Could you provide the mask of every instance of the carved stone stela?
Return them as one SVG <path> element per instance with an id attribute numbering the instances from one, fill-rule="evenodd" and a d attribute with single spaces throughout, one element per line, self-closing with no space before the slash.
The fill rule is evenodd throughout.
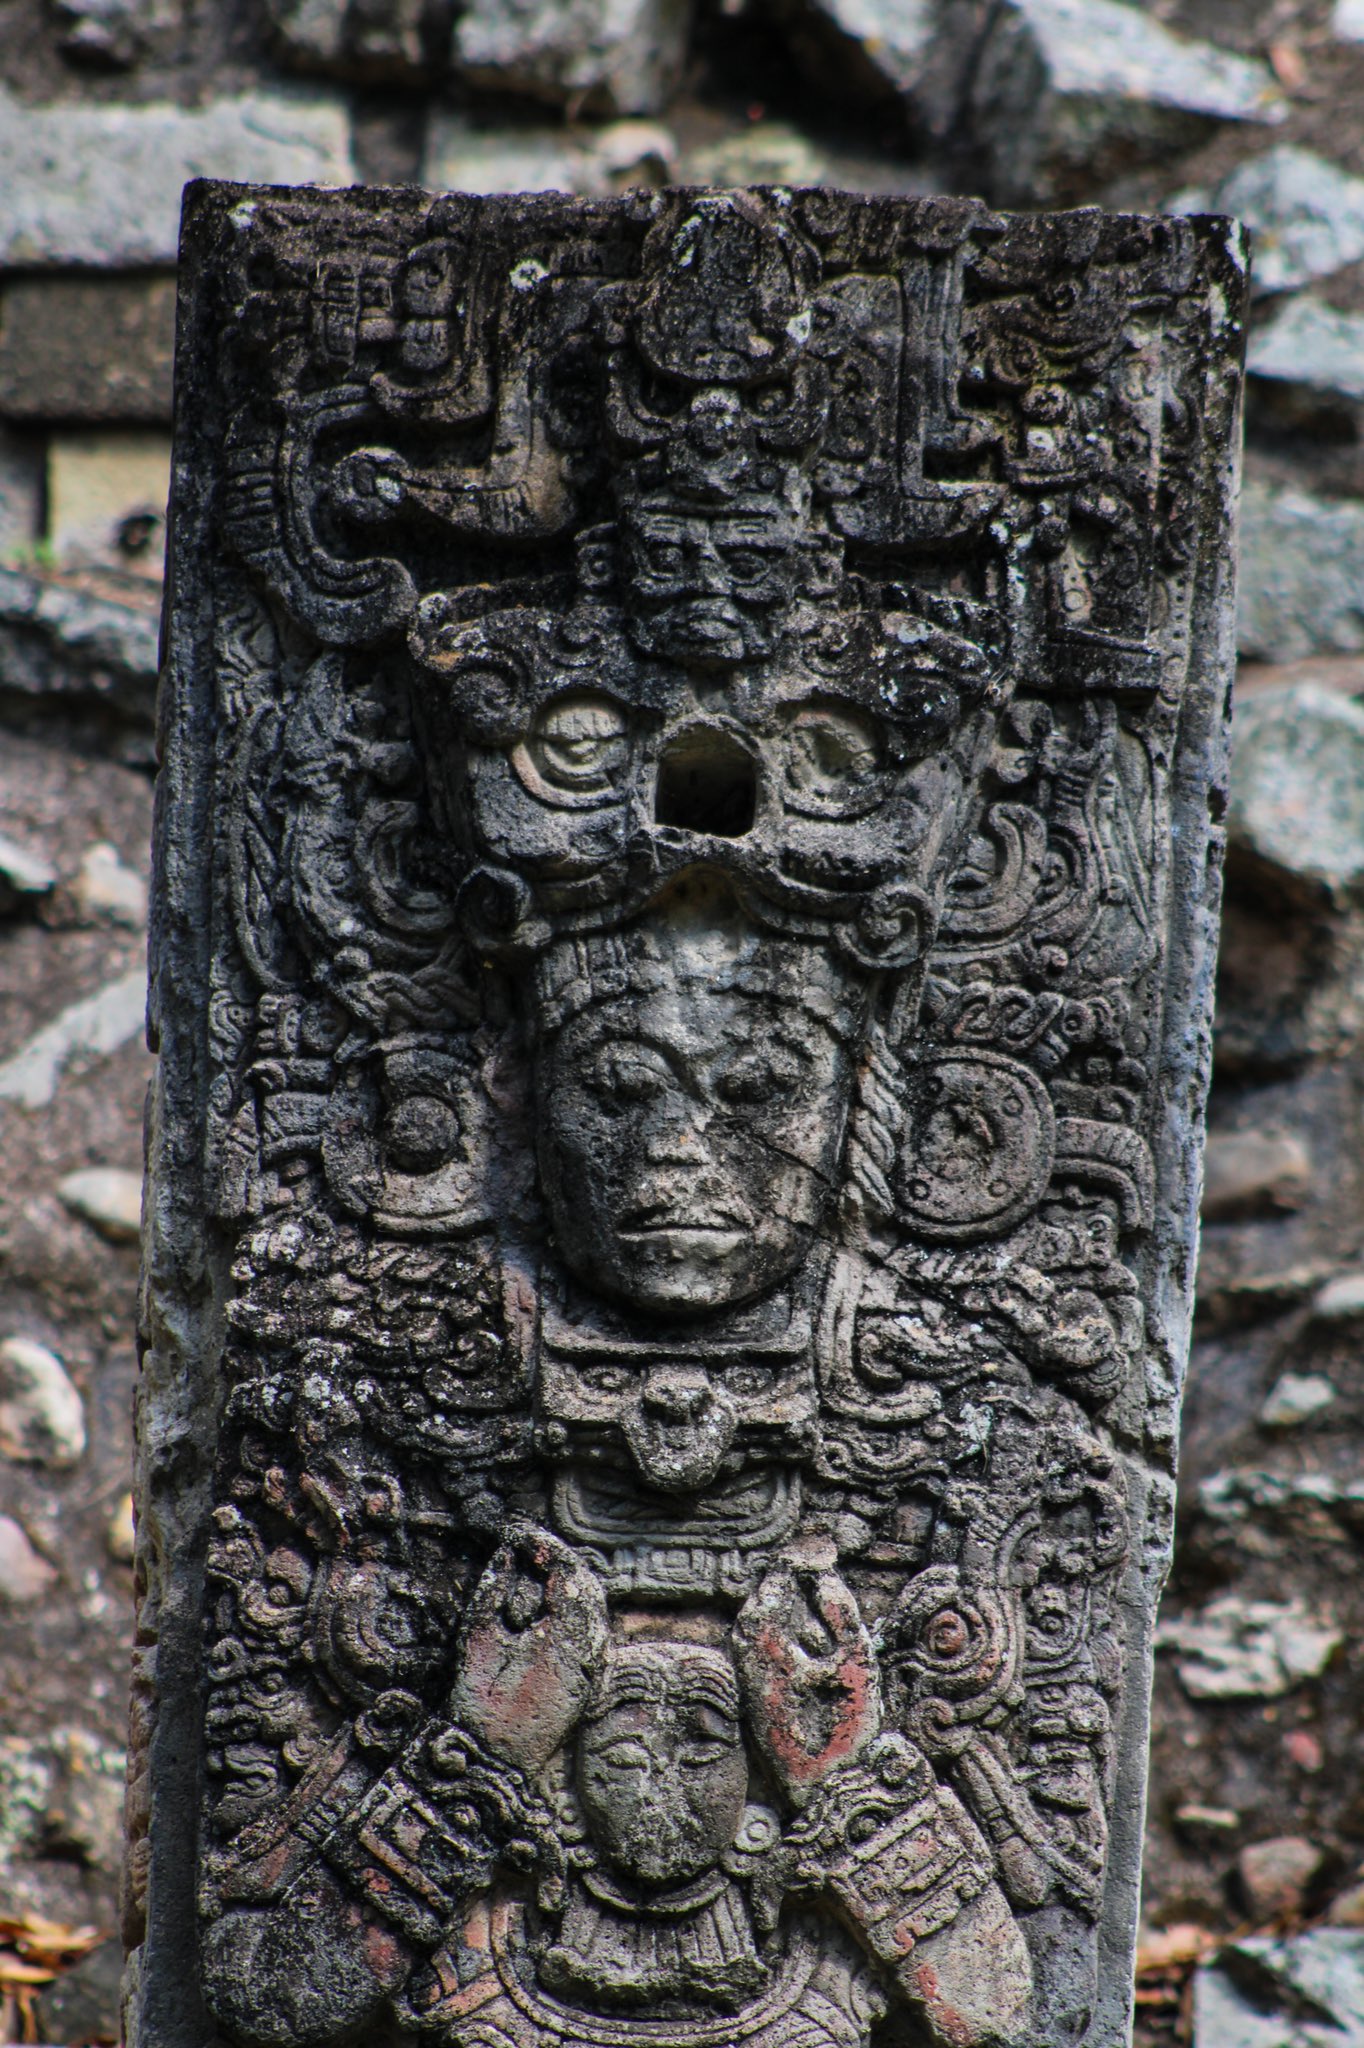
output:
<path id="1" fill-rule="evenodd" d="M 872 200 L 814 191 L 647 194 L 613 203 L 195 186 L 187 212 L 153 1012 L 162 1058 L 153 1108 L 142 1412 L 142 1602 L 131 1809 L 134 2038 L 145 2048 L 217 2039 L 249 2048 L 426 2040 L 443 2048 L 1051 2048 L 1125 2039 L 1140 1838 L 1150 1617 L 1167 1556 L 1214 932 L 1242 267 L 1225 223 L 1101 216 L 1001 217 L 972 202 Z"/>

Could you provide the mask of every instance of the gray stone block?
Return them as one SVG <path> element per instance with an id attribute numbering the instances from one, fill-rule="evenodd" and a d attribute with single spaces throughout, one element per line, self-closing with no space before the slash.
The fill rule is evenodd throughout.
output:
<path id="1" fill-rule="evenodd" d="M 1246 480 L 1241 502 L 1238 584 L 1238 644 L 1243 657 L 1266 662 L 1293 662 L 1315 655 L 1351 655 L 1364 650 L 1364 503 L 1326 498 L 1252 477 Z"/>
<path id="2" fill-rule="evenodd" d="M 663 109 L 681 77 L 691 13 L 690 0 L 468 0 L 453 34 L 456 69 L 473 85 L 542 100 L 595 115 L 653 114 Z"/>
<path id="3" fill-rule="evenodd" d="M 266 92 L 213 100 L 198 109 L 170 104 L 27 106 L 0 90 L 0 268 L 96 265 L 127 268 L 173 264 L 177 254 L 181 192 L 187 181 L 202 177 L 251 179 L 259 182 L 345 184 L 353 178 L 347 113 L 332 99 Z"/>
<path id="4" fill-rule="evenodd" d="M 1007 0 L 986 14 L 976 0 L 944 0 L 942 40 L 958 61 L 931 72 L 931 117 L 940 133 L 955 128 L 973 153 L 991 195 L 1005 201 L 1089 198 L 1104 182 L 1136 167 L 1156 164 L 1205 140 L 1223 123 L 1274 123 L 1284 118 L 1285 104 L 1270 71 L 1256 61 L 1175 34 L 1142 8 L 1119 0 Z"/>
<path id="5" fill-rule="evenodd" d="M 1364 257 L 1364 181 L 1317 153 L 1285 143 L 1245 162 L 1212 187 L 1186 190 L 1168 201 L 1170 211 L 1188 214 L 1217 211 L 1239 219 L 1251 230 L 1252 282 L 1257 295 L 1286 291 L 1326 276 Z"/>
<path id="6" fill-rule="evenodd" d="M 1308 682 L 1262 692 L 1238 708 L 1229 831 L 1232 845 L 1314 891 L 1342 901 L 1357 895 L 1364 882 L 1364 706 Z"/>
<path id="7" fill-rule="evenodd" d="M 18 421 L 170 423 L 176 284 L 170 275 L 155 277 L 26 276 L 0 283 L 0 417 Z"/>

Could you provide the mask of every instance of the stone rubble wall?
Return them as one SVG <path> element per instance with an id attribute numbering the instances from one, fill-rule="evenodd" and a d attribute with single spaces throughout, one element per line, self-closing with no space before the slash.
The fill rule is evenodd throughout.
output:
<path id="1" fill-rule="evenodd" d="M 189 176 L 604 193 L 667 182 L 832 184 L 893 193 L 973 191 L 1008 206 L 1095 204 L 1240 213 L 1257 238 L 1242 528 L 1237 751 L 1199 1311 L 1188 1396 L 1180 1531 L 1158 1662 L 1139 2038 L 1226 2048 L 1364 2039 L 1364 623 L 1364 10 L 1344 0 L 696 0 L 106 0 L 0 0 L 0 2037 L 80 2042 L 115 2034 L 118 1955 L 109 1941 L 33 1995 L 5 1973 L 19 1916 L 114 1928 L 132 1597 L 128 1476 L 142 1102 L 150 1068 L 141 1031 L 157 626 L 169 446 L 179 191 Z"/>

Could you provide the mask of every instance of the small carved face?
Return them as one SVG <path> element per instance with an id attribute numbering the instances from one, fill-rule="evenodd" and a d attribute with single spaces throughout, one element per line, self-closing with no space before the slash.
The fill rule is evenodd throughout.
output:
<path id="1" fill-rule="evenodd" d="M 754 512 L 705 514 L 639 510 L 628 515 L 624 524 L 628 584 L 627 601 L 635 636 L 645 651 L 684 661 L 726 665 L 771 654 L 782 615 L 792 600 L 799 560 L 786 520 Z"/>
<path id="2" fill-rule="evenodd" d="M 540 1055 L 537 1069 L 542 1177 L 560 1250 L 575 1274 L 613 1296 L 648 1309 L 700 1313 L 750 1300 L 790 1274 L 804 1255 L 835 1184 L 852 1083 L 852 1063 L 846 1047 L 827 1025 L 786 999 L 709 985 L 690 976 L 669 987 L 601 1003 L 572 1019 Z"/>
<path id="3" fill-rule="evenodd" d="M 611 1863 L 626 1876 L 650 1885 L 680 1884 L 712 1868 L 734 1839 L 744 1813 L 749 1769 L 741 1735 L 736 1681 L 729 1661 L 716 1651 L 681 1645 L 645 1644 L 613 1651 L 596 1706 L 578 1738 L 578 1788 L 596 1842 Z"/>

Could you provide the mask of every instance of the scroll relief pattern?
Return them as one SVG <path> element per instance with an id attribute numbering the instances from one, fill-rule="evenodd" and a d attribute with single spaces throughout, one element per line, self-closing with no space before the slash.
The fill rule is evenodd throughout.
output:
<path id="1" fill-rule="evenodd" d="M 208 1998 L 228 2039 L 254 2048 L 398 2035 L 463 2048 L 849 2048 L 1078 2042 L 1089 2025 L 1127 1655 L 1121 1589 L 1166 1494 L 1173 1379 L 1144 1311 L 1175 740 L 1186 676 L 1217 292 L 1236 283 L 1214 238 L 1186 221 L 995 217 L 976 205 L 761 191 L 616 202 L 264 194 L 225 213 L 213 276 L 225 434 L 214 571 L 216 702 L 208 1229 L 225 1273 L 222 1424 L 208 1578 L 201 1912 Z"/>

